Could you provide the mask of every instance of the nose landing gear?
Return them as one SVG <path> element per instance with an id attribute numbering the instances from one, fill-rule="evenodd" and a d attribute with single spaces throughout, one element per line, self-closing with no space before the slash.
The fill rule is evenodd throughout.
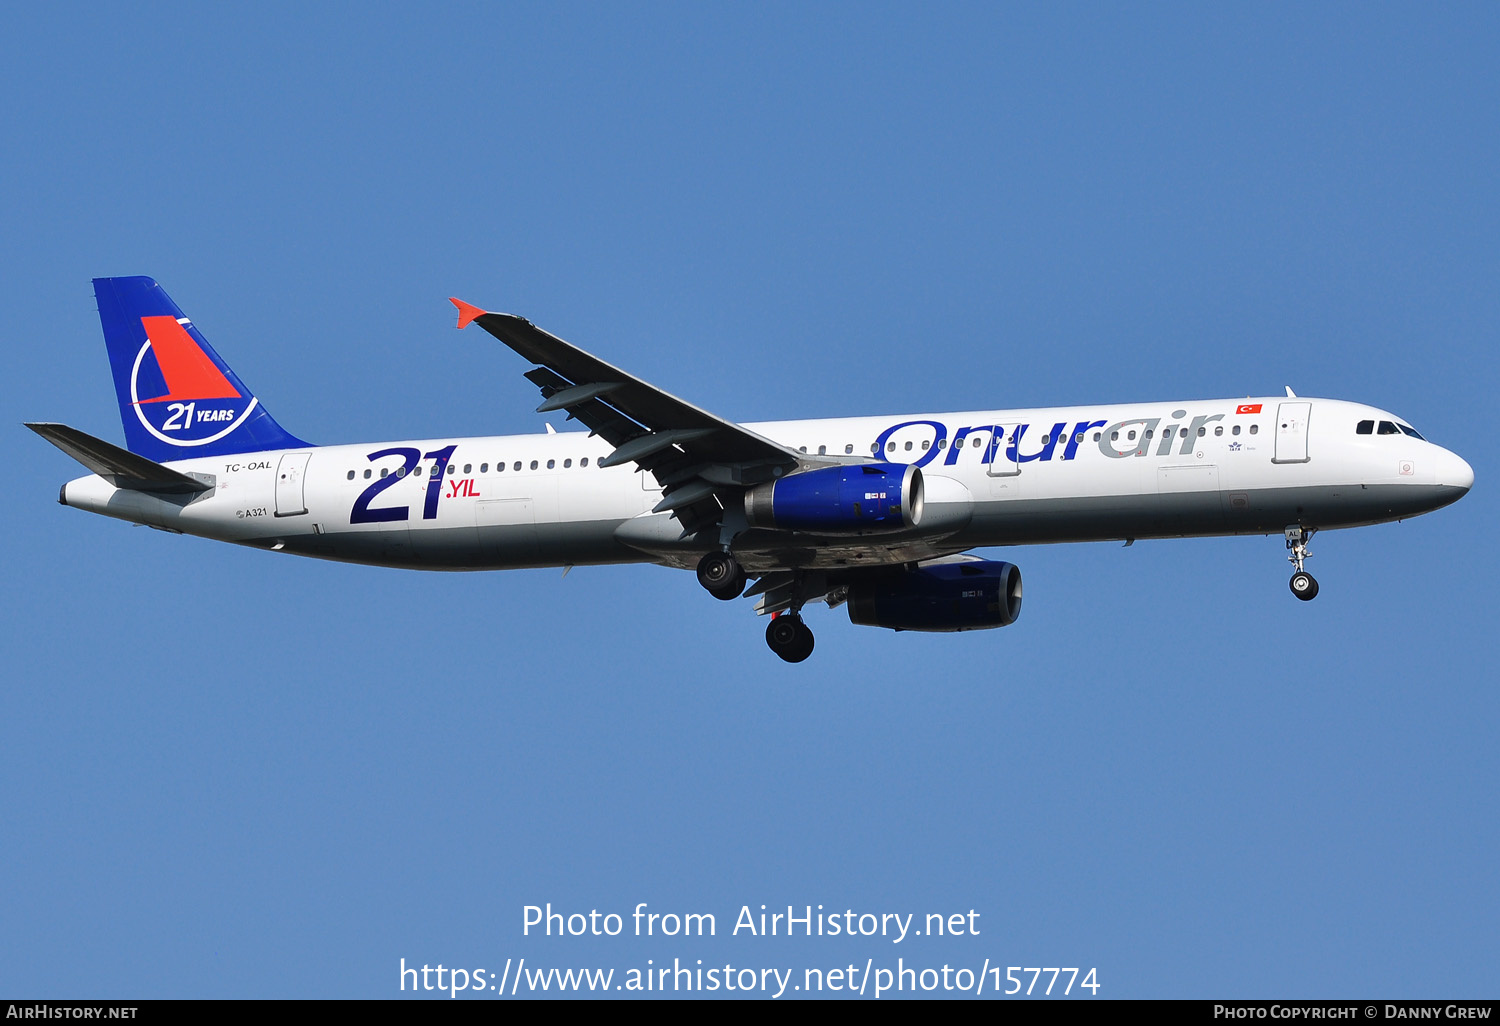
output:
<path id="1" fill-rule="evenodd" d="M 814 635 L 797 613 L 784 613 L 774 617 L 768 625 L 766 632 L 766 640 L 771 650 L 782 659 L 790 663 L 801 662 L 810 656 L 814 647 Z"/>
<path id="2" fill-rule="evenodd" d="M 1315 578 L 1304 570 L 1303 563 L 1311 554 L 1306 546 L 1316 532 L 1316 528 L 1305 528 L 1300 525 L 1292 525 L 1285 528 L 1284 533 L 1287 548 L 1290 554 L 1287 559 L 1294 565 L 1295 571 L 1289 582 L 1290 589 L 1297 598 L 1307 602 L 1318 595 L 1319 586 Z"/>

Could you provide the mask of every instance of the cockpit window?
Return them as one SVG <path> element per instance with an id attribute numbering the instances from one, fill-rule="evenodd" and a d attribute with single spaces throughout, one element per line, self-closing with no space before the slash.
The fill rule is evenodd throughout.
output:
<path id="1" fill-rule="evenodd" d="M 1403 423 L 1387 421 L 1379 421 L 1376 429 L 1376 422 L 1372 420 L 1362 420 L 1356 424 L 1356 434 L 1367 435 L 1374 433 L 1381 435 L 1399 435 L 1404 434 L 1425 442 L 1425 438 L 1414 429 Z"/>

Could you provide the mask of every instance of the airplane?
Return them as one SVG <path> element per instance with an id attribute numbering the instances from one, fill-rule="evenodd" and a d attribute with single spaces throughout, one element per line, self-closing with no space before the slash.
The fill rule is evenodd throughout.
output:
<path id="1" fill-rule="evenodd" d="M 772 652 L 789 663 L 807 659 L 815 644 L 802 612 L 809 603 L 846 606 L 851 622 L 901 631 L 949 632 L 1007 627 L 1019 616 L 1023 590 L 1019 568 L 969 551 L 992 546 L 1198 536 L 1281 535 L 1293 567 L 1289 588 L 1302 601 L 1316 597 L 1320 586 L 1303 567 L 1314 531 L 1384 523 L 1432 511 L 1460 499 L 1474 483 L 1471 466 L 1388 411 L 1340 400 L 1286 396 L 734 424 L 634 377 L 516 316 L 482 310 L 455 298 L 459 330 L 476 324 L 535 366 L 524 374 L 541 392 L 540 413 L 565 413 L 588 430 L 317 446 L 286 432 L 153 279 L 117 276 L 93 282 L 126 438 L 126 449 L 60 423 L 25 424 L 92 472 L 61 485 L 61 504 L 155 528 L 285 553 L 380 566 L 453 571 L 643 563 L 695 570 L 701 586 L 717 599 L 755 598 Z"/>

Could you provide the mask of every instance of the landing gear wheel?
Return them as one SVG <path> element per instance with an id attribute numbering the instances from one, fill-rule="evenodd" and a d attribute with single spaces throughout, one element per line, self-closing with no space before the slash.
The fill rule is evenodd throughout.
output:
<path id="1" fill-rule="evenodd" d="M 1309 601 L 1317 595 L 1319 589 L 1316 580 L 1304 570 L 1304 560 L 1312 555 L 1306 546 L 1316 532 L 1316 528 L 1293 524 L 1284 529 L 1286 547 L 1289 553 L 1288 559 L 1293 565 L 1295 571 L 1289 582 L 1289 586 L 1293 594 L 1300 600 Z"/>
<path id="2" fill-rule="evenodd" d="M 722 600 L 731 600 L 737 597 L 743 592 L 746 582 L 746 574 L 736 558 L 728 552 L 716 551 L 707 554 L 701 559 L 697 569 L 699 583 L 713 596 Z"/>
<path id="3" fill-rule="evenodd" d="M 1308 601 L 1314 598 L 1318 593 L 1319 587 L 1317 581 L 1309 574 L 1303 571 L 1299 571 L 1291 577 L 1289 584 L 1292 593 L 1301 600 Z"/>
<path id="4" fill-rule="evenodd" d="M 774 618 L 768 625 L 766 632 L 766 639 L 769 646 L 781 659 L 790 663 L 801 662 L 810 656 L 814 647 L 814 635 L 797 614 L 784 614 Z"/>

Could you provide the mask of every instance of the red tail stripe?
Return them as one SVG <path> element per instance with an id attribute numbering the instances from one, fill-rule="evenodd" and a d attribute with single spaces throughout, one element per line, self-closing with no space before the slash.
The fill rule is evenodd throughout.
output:
<path id="1" fill-rule="evenodd" d="M 224 398 L 241 398 L 240 394 L 197 344 L 178 321 L 170 315 L 142 316 L 141 320 L 169 392 L 154 398 L 137 400 L 137 404 L 170 400 L 185 401 Z"/>

